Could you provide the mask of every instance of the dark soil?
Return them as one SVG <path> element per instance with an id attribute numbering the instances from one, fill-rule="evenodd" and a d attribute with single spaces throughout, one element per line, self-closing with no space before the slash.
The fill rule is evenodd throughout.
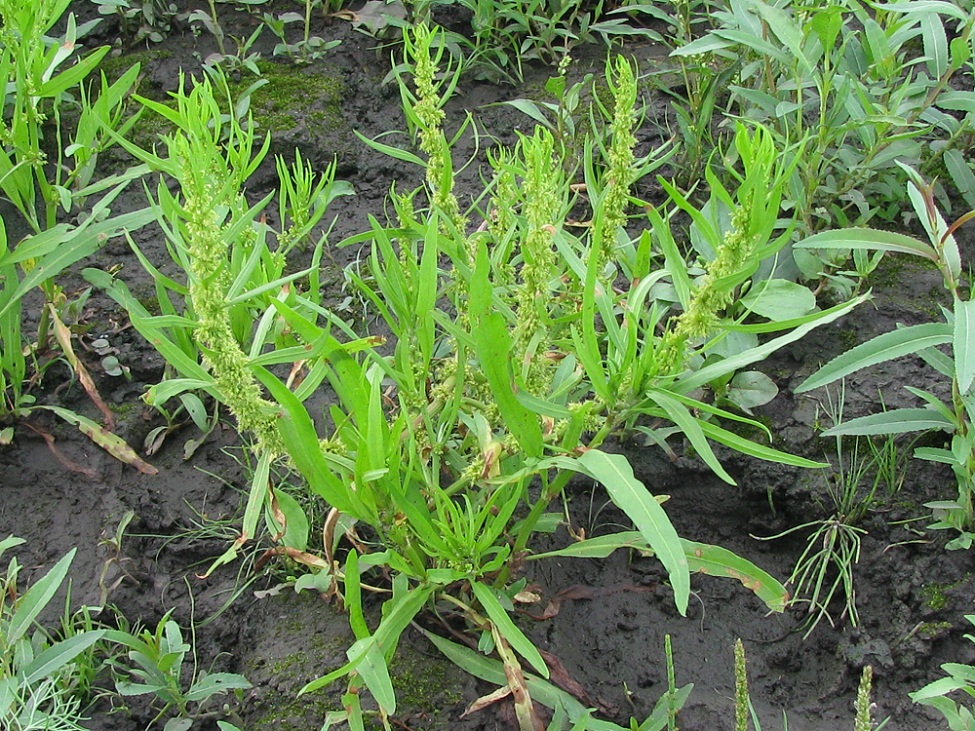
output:
<path id="1" fill-rule="evenodd" d="M 935 714 L 912 704 L 907 694 L 938 676 L 941 662 L 975 662 L 975 646 L 963 638 L 974 596 L 971 553 L 944 551 L 945 535 L 923 531 L 930 515 L 922 503 L 955 497 L 954 479 L 946 468 L 911 462 L 903 488 L 870 512 L 855 578 L 861 624 L 853 629 L 833 605 L 835 628 L 824 622 L 803 641 L 804 606 L 773 617 L 752 594 L 734 581 L 695 575 L 688 616 L 678 616 L 658 562 L 618 552 L 607 560 L 547 560 L 527 567 L 544 600 L 567 596 L 555 618 L 521 622 L 538 646 L 557 657 L 594 704 L 617 723 L 646 716 L 667 686 L 663 636 L 672 635 L 678 683 L 696 686 L 678 720 L 685 731 L 733 728 L 733 644 L 739 636 L 745 641 L 753 701 L 767 730 L 781 728 L 783 709 L 793 731 L 851 729 L 856 685 L 863 665 L 874 666 L 875 719 L 889 716 L 888 731 L 942 728 Z M 346 619 L 336 607 L 279 585 L 285 575 L 277 564 L 255 569 L 253 560 L 266 546 L 257 545 L 247 558 L 204 579 L 197 577 L 234 537 L 246 483 L 246 454 L 231 424 L 217 429 L 187 461 L 182 443 L 198 436 L 191 425 L 170 436 L 150 461 L 160 472 L 150 477 L 122 464 L 64 425 L 35 416 L 17 426 L 14 444 L 0 449 L 0 537 L 12 533 L 28 540 L 19 553 L 26 577 L 39 576 L 73 546 L 72 602 L 86 604 L 110 603 L 131 621 L 153 626 L 170 609 L 186 630 L 195 622 L 200 667 L 244 673 L 253 684 L 238 708 L 245 731 L 317 729 L 328 711 L 340 708 L 340 685 L 297 699 L 300 686 L 342 664 L 351 638 Z M 403 191 L 420 183 L 420 171 L 370 150 L 353 135 L 353 129 L 370 138 L 405 126 L 396 84 L 383 84 L 390 62 L 376 41 L 337 20 L 314 30 L 343 44 L 303 70 L 285 64 L 273 73 L 307 75 L 307 83 L 275 123 L 273 152 L 291 154 L 295 146 L 319 168 L 337 157 L 339 178 L 352 182 L 358 195 L 336 201 L 333 242 L 365 228 L 367 214 L 381 216 L 391 182 Z M 754 539 L 827 516 L 823 475 L 723 454 L 738 487 L 724 485 L 690 454 L 672 464 L 657 448 L 618 443 L 652 493 L 672 496 L 665 506 L 682 537 L 727 547 L 784 580 L 804 547 L 804 533 L 769 542 Z M 794 397 L 791 392 L 821 362 L 897 324 L 931 321 L 941 286 L 936 272 L 904 266 L 877 284 L 873 301 L 762 365 L 782 393 L 758 415 L 770 423 L 779 447 L 820 459 L 832 445 L 816 436 L 817 397 Z M 460 720 L 465 706 L 491 689 L 445 661 L 420 633 L 410 630 L 392 668 L 404 705 L 394 722 L 405 729 L 514 728 L 513 714 L 504 702 Z M 95 355 L 85 356 L 103 396 L 120 415 L 119 435 L 137 447 L 160 420 L 137 397 L 162 377 L 162 362 L 109 299 L 95 292 L 84 314 L 87 341 L 104 334 L 132 374 L 129 380 L 102 375 Z M 529 121 L 511 108 L 489 105 L 540 89 L 549 71 L 538 68 L 524 91 L 465 80 L 447 110 L 455 126 L 468 110 L 491 141 L 509 142 Z M 196 74 L 214 41 L 179 24 L 163 43 L 124 50 L 144 63 L 142 93 L 156 96 L 175 89 L 180 71 Z M 936 373 L 908 358 L 847 380 L 847 418 L 912 402 L 901 386 L 937 387 Z M 573 520 L 592 535 L 625 521 L 598 488 L 578 482 L 570 489 Z M 125 242 L 114 241 L 85 266 L 123 266 L 120 276 L 136 291 L 149 285 Z M 50 370 L 39 398 L 98 417 L 78 385 Z M 89 728 L 136 731 L 151 718 L 143 704 L 109 715 L 110 700 L 93 708 Z M 146 229 L 137 242 L 158 265 L 168 262 L 163 237 Z M 356 259 L 356 250 L 341 249 L 331 279 L 336 303 L 343 299 L 341 267 Z M 255 20 L 225 8 L 227 33 L 248 36 Z M 127 511 L 135 513 L 118 553 L 105 543 Z M 646 67 L 666 54 L 649 44 L 626 47 Z M 265 165 L 252 183 L 255 193 L 273 184 L 273 166 Z M 471 165 L 461 186 L 476 191 L 478 165 Z M 109 43 L 119 32 L 106 20 L 97 40 Z M 34 428 L 55 434 L 59 460 Z M 647 121 L 640 140 L 651 145 L 660 133 Z M 598 73 L 605 48 L 586 49 Z M 467 137 L 456 150 L 461 159 L 475 152 Z M 256 48 L 270 58 L 270 34 Z M 81 277 L 68 276 L 68 288 L 83 288 Z M 129 205 L 139 205 L 140 190 L 133 185 Z M 582 75 L 590 62 L 582 59 L 571 71 Z M 93 478 L 71 470 L 71 463 L 94 472 Z M 663 110 L 647 89 L 644 101 Z"/>

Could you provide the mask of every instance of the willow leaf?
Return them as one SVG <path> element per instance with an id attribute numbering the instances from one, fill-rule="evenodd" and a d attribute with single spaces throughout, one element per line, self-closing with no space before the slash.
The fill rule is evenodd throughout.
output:
<path id="1" fill-rule="evenodd" d="M 898 329 L 878 336 L 867 342 L 857 346 L 835 358 L 806 380 L 796 389 L 796 393 L 802 393 L 831 383 L 859 370 L 896 358 L 916 353 L 924 349 L 952 342 L 952 328 L 946 323 L 928 323 Z"/>

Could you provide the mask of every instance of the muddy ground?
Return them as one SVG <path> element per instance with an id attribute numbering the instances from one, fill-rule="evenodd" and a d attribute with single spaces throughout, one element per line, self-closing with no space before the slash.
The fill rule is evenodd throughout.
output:
<path id="1" fill-rule="evenodd" d="M 876 719 L 889 718 L 888 731 L 944 728 L 932 713 L 911 703 L 906 694 L 938 676 L 941 662 L 975 662 L 975 646 L 963 638 L 974 596 L 971 553 L 944 551 L 945 535 L 923 531 L 929 516 L 922 503 L 955 497 L 951 472 L 929 463 L 911 463 L 902 489 L 870 511 L 855 577 L 861 626 L 821 624 L 806 641 L 801 638 L 802 606 L 772 617 L 754 596 L 734 582 L 695 575 L 688 617 L 678 617 L 658 563 L 619 552 L 607 560 L 548 560 L 527 567 L 545 601 L 564 597 L 556 617 L 521 623 L 539 647 L 556 656 L 606 717 L 624 723 L 646 715 L 667 686 L 663 636 L 673 637 L 677 682 L 696 686 L 678 720 L 685 731 L 733 728 L 733 642 L 745 640 L 752 695 L 765 729 L 781 729 L 783 709 L 793 731 L 851 729 L 856 683 L 864 663 L 874 666 Z M 340 687 L 296 699 L 301 685 L 341 664 L 351 637 L 344 615 L 314 596 L 275 589 L 282 579 L 280 565 L 254 570 L 253 560 L 265 546 L 256 545 L 247 559 L 201 580 L 198 575 L 232 540 L 246 482 L 246 454 L 229 423 L 217 428 L 188 461 L 183 459 L 183 442 L 197 436 L 191 425 L 172 435 L 150 460 L 160 474 L 147 477 L 113 459 L 62 424 L 35 417 L 17 427 L 14 445 L 0 448 L 0 534 L 27 538 L 19 558 L 37 576 L 73 546 L 78 549 L 71 576 L 74 603 L 112 603 L 127 619 L 152 625 L 170 609 L 186 629 L 195 621 L 200 666 L 244 673 L 253 684 L 236 709 L 246 731 L 318 729 L 327 710 L 339 708 Z M 381 215 L 391 181 L 402 191 L 419 183 L 419 171 L 371 151 L 352 135 L 353 128 L 368 137 L 405 127 L 397 88 L 382 81 L 389 71 L 389 53 L 342 21 L 316 27 L 316 32 L 343 44 L 304 70 L 282 66 L 281 75 L 307 74 L 273 116 L 274 151 L 290 154 L 296 145 L 319 169 L 337 155 L 339 178 L 352 182 L 358 195 L 336 201 L 334 241 L 364 228 L 367 214 Z M 739 487 L 724 485 L 691 456 L 672 463 L 658 449 L 635 442 L 619 444 L 651 491 L 672 496 L 666 507 L 681 536 L 730 548 L 784 580 L 805 545 L 803 534 L 767 543 L 754 539 L 826 516 L 823 475 L 722 454 Z M 816 436 L 817 402 L 824 394 L 796 398 L 791 392 L 818 364 L 882 331 L 931 319 L 941 287 L 936 271 L 886 263 L 874 284 L 875 300 L 762 365 L 782 393 L 758 413 L 770 423 L 780 446 L 819 459 L 832 445 Z M 446 662 L 418 632 L 410 630 L 392 668 L 403 706 L 393 722 L 403 729 L 489 729 L 513 727 L 513 713 L 504 702 L 460 720 L 467 703 L 493 689 Z M 159 421 L 137 398 L 162 375 L 162 360 L 127 324 L 125 313 L 96 291 L 85 309 L 83 343 L 105 335 L 131 378 L 113 378 L 100 371 L 96 354 L 85 355 L 104 397 L 120 415 L 119 434 L 136 446 Z M 516 129 L 529 129 L 527 118 L 494 102 L 538 91 L 549 71 L 538 68 L 524 90 L 464 80 L 447 112 L 456 125 L 469 110 L 492 141 L 510 142 Z M 214 45 L 207 32 L 196 36 L 183 24 L 160 44 L 124 49 L 144 63 L 143 93 L 155 95 L 174 89 L 180 69 L 193 74 Z M 907 358 L 847 381 L 847 417 L 909 403 L 903 384 L 927 387 L 936 376 L 918 360 Z M 579 482 L 570 487 L 572 519 L 593 535 L 622 521 L 599 488 Z M 142 702 L 105 699 L 92 708 L 89 728 L 132 731 L 146 727 L 151 712 Z M 78 385 L 56 364 L 48 373 L 40 398 L 98 417 Z M 115 240 L 85 266 L 123 266 L 120 276 L 136 290 L 148 284 L 126 243 Z M 658 142 L 666 103 L 643 91 L 650 113 L 639 135 L 644 147 Z M 355 250 L 335 251 L 336 267 L 327 279 L 335 302 L 343 301 L 341 267 L 356 259 Z M 145 229 L 136 238 L 156 263 L 168 262 L 162 236 Z M 645 69 L 659 67 L 666 53 L 650 44 L 626 47 Z M 591 46 L 571 70 L 576 75 L 601 64 L 606 49 Z M 243 36 L 254 22 L 248 15 L 226 10 L 228 32 Z M 135 512 L 118 552 L 106 543 L 128 510 Z M 273 168 L 265 165 L 252 184 L 255 195 L 273 183 Z M 31 426 L 55 434 L 60 460 Z M 95 40 L 109 43 L 119 31 L 107 20 Z M 475 191 L 477 165 L 470 166 L 464 186 Z M 268 33 L 257 46 L 269 58 L 272 42 Z M 65 285 L 79 291 L 85 282 L 72 274 Z M 469 138 L 457 149 L 460 157 L 474 151 Z"/>

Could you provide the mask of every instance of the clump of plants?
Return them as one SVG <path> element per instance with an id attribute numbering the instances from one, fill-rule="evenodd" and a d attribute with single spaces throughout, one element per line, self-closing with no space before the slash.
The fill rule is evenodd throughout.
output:
<path id="1" fill-rule="evenodd" d="M 727 387 L 732 374 L 853 308 L 855 301 L 822 312 L 803 304 L 787 318 L 766 318 L 766 299 L 789 299 L 761 265 L 789 239 L 775 234 L 788 173 L 766 129 L 741 126 L 735 136 L 736 185 L 728 190 L 714 179 L 711 207 L 704 213 L 674 191 L 674 202 L 691 213 L 711 253 L 701 275 L 693 272 L 675 243 L 666 214 L 651 210 L 650 226 L 635 238 L 626 233 L 635 172 L 636 73 L 631 63 L 617 57 L 606 71 L 613 100 L 605 140 L 585 146 L 584 170 L 592 224 L 581 238 L 564 226 L 573 199 L 550 132 L 541 128 L 495 156 L 484 222 L 478 227 L 454 193 L 452 143 L 443 132 L 444 108 L 460 69 L 439 67 L 446 57 L 437 32 L 420 26 L 407 36 L 404 59 L 412 80 L 401 79 L 406 117 L 420 153 L 370 143 L 427 171 L 425 187 L 391 195 L 395 218 L 349 240 L 369 244 L 368 275 L 349 278 L 381 319 L 384 335 L 356 331 L 320 302 L 317 275 L 322 240 L 309 269 L 285 274 L 291 227 L 274 234 L 260 215 L 276 194 L 251 204 L 245 182 L 267 152 L 250 125 L 223 110 L 233 106 L 218 75 L 175 93 L 173 108 L 142 100 L 175 126 L 162 140 L 167 157 L 117 141 L 164 178 L 152 204 L 186 281 L 166 278 L 150 266 L 167 313 L 154 317 L 138 308 L 121 282 L 88 272 L 132 311 L 133 322 L 166 357 L 178 377 L 155 388 L 156 397 L 196 388 L 219 399 L 256 440 L 257 464 L 240 539 L 219 564 L 254 534 L 263 506 L 269 506 L 280 528 L 278 553 L 305 564 L 314 572 L 301 585 L 341 597 L 356 637 L 345 664 L 308 685 L 305 693 L 346 677 L 344 708 L 329 719 L 362 725 L 361 691 L 371 692 L 384 726 L 397 707 L 387 665 L 405 628 L 430 604 L 463 620 L 469 638 L 514 700 L 520 727 L 533 730 L 538 722 L 533 703 L 564 696 L 538 690 L 550 671 L 538 650 L 509 615 L 525 584 L 518 565 L 531 556 L 533 537 L 559 519 L 555 505 L 575 474 L 599 481 L 637 529 L 577 543 L 552 555 L 604 556 L 620 547 L 654 552 L 667 570 L 678 610 L 686 611 L 692 570 L 739 578 L 775 611 L 784 607 L 786 591 L 764 571 L 725 550 L 680 539 L 657 499 L 635 476 L 625 457 L 603 449 L 615 434 L 637 431 L 664 448 L 679 434 L 722 479 L 733 482 L 709 444 L 713 440 L 743 453 L 799 466 L 820 466 L 741 437 L 718 422 L 729 419 L 768 434 L 760 423 L 697 397 L 712 382 Z M 269 485 L 270 467 L 281 459 L 332 507 L 317 547 L 299 503 Z M 315 210 L 314 222 L 293 212 L 281 224 L 309 231 L 328 203 L 331 181 L 295 197 L 304 175 L 276 195 L 290 211 Z M 336 397 L 315 419 L 308 404 L 326 384 Z M 383 597 L 382 618 L 371 626 L 362 592 Z M 608 729 L 574 704 L 566 722 Z M 168 292 L 182 296 L 181 312 Z M 756 336 L 779 332 L 762 344 Z"/>
<path id="2" fill-rule="evenodd" d="M 188 731 L 196 718 L 224 716 L 223 712 L 206 709 L 206 704 L 226 692 L 251 687 L 244 677 L 230 673 L 207 673 L 193 669 L 191 684 L 187 687 L 183 676 L 184 656 L 194 648 L 184 641 L 179 625 L 168 613 L 154 630 L 111 629 L 97 624 L 91 617 L 101 609 L 88 607 L 71 614 L 69 589 L 61 632 L 51 632 L 37 624 L 40 616 L 64 587 L 75 553 L 74 548 L 29 587 L 22 587 L 18 579 L 22 568 L 15 557 L 10 559 L 5 575 L 0 576 L 0 721 L 6 731 L 83 731 L 85 711 L 99 694 L 108 694 L 102 683 L 112 679 L 119 697 L 150 694 L 164 704 L 153 722 L 167 718 L 163 731 Z M 0 556 L 25 542 L 11 535 L 0 541 Z M 221 719 L 218 724 L 222 731 L 236 731 L 237 727 Z"/>
<path id="3" fill-rule="evenodd" d="M 801 246 L 828 249 L 844 248 L 905 254 L 923 257 L 939 269 L 952 306 L 942 308 L 943 321 L 903 327 L 857 346 L 832 360 L 800 385 L 796 392 L 802 393 L 828 384 L 858 371 L 898 357 L 917 355 L 942 376 L 950 388 L 950 398 L 945 401 L 929 391 L 911 386 L 904 386 L 923 406 L 889 410 L 847 421 L 824 432 L 824 436 L 853 436 L 892 435 L 929 430 L 942 430 L 951 437 L 947 447 L 920 447 L 914 450 L 914 457 L 951 466 L 956 479 L 957 493 L 953 498 L 928 504 L 938 518 L 932 528 L 954 530 L 959 534 L 948 543 L 948 548 L 970 548 L 975 530 L 975 396 L 975 346 L 971 337 L 972 323 L 975 319 L 975 304 L 967 297 L 968 285 L 964 278 L 960 252 L 954 234 L 961 225 L 975 218 L 975 212 L 966 214 L 948 225 L 939 211 L 933 185 L 926 183 L 913 168 L 902 166 L 910 181 L 909 196 L 918 219 L 928 235 L 928 243 L 901 233 L 862 228 L 852 228 L 824 232 L 802 242 Z"/>
<path id="4" fill-rule="evenodd" d="M 111 145 L 110 131 L 125 135 L 137 117 L 125 117 L 125 103 L 140 69 L 136 65 L 111 84 L 102 76 L 100 85 L 85 83 L 109 49 L 105 46 L 80 58 L 77 42 L 91 26 L 79 28 L 69 13 L 63 38 L 54 39 L 46 35 L 65 14 L 70 0 L 44 0 L 29 3 L 0 1 L 0 189 L 31 232 L 13 247 L 7 240 L 7 223 L 0 220 L 0 445 L 12 441 L 16 423 L 41 410 L 58 415 L 115 456 L 147 472 L 154 471 L 112 432 L 115 418 L 99 396 L 93 382 L 73 348 L 71 331 L 64 322 L 79 305 L 70 301 L 55 279 L 68 267 L 99 249 L 108 239 L 147 224 L 153 216 L 147 208 L 113 216 L 110 207 L 130 181 L 145 171 L 134 169 L 93 182 L 98 155 Z M 102 424 L 59 406 L 38 404 L 29 390 L 58 358 L 51 355 L 54 347 L 102 413 Z M 43 295 L 35 341 L 26 341 L 21 327 L 24 296 L 37 288 Z M 77 114 L 74 125 L 66 122 L 70 114 Z M 71 214 L 78 222 L 61 221 Z M 42 432 L 50 444 L 54 437 Z M 101 195 L 93 204 L 88 198 Z"/>
<path id="5" fill-rule="evenodd" d="M 690 186 L 699 180 L 706 163 L 734 134 L 735 120 L 746 119 L 765 124 L 785 156 L 795 161 L 788 186 L 790 210 L 797 220 L 796 239 L 833 226 L 863 226 L 874 220 L 897 221 L 905 209 L 906 176 L 897 162 L 909 164 L 925 174 L 944 177 L 971 207 L 975 174 L 967 154 L 975 129 L 970 90 L 957 89 L 952 80 L 972 71 L 974 14 L 958 4 L 883 3 L 869 7 L 855 1 L 818 6 L 797 2 L 774 3 L 750 0 L 736 3 L 675 1 L 668 36 L 681 84 L 660 86 L 673 97 L 681 185 Z M 794 250 L 796 273 L 846 296 L 876 267 L 882 254 L 877 251 L 804 248 Z M 852 251 L 854 267 L 846 266 Z"/>

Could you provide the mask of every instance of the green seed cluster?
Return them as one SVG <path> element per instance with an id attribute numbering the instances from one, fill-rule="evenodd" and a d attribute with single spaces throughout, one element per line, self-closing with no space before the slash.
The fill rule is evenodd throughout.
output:
<path id="1" fill-rule="evenodd" d="M 442 131 L 445 114 L 442 108 L 443 100 L 438 91 L 436 77 L 439 70 L 431 53 L 431 45 L 437 34 L 424 25 L 417 28 L 413 36 L 412 51 L 417 101 L 413 106 L 413 112 L 418 122 L 421 149 L 428 157 L 426 178 L 432 193 L 434 207 L 449 219 L 459 233 L 466 230 L 466 221 L 460 213 L 459 204 L 453 192 L 453 175 L 450 147 Z"/>
<path id="2" fill-rule="evenodd" d="M 677 325 L 664 335 L 658 348 L 659 373 L 673 375 L 682 367 L 684 347 L 688 340 L 705 338 L 719 326 L 719 314 L 734 300 L 734 290 L 722 285 L 722 280 L 740 272 L 747 264 L 754 251 L 756 243 L 754 236 L 749 233 L 749 213 L 743 208 L 736 208 L 731 215 L 732 226 L 726 233 L 714 259 L 706 265 L 706 272 L 693 294 L 687 310 L 677 319 Z"/>
<path id="3" fill-rule="evenodd" d="M 194 127 L 167 139 L 171 159 L 176 162 L 184 200 L 181 211 L 184 243 L 189 264 L 189 292 L 197 322 L 195 337 L 212 372 L 223 399 L 243 430 L 249 430 L 257 436 L 260 446 L 274 454 L 283 453 L 283 446 L 276 427 L 276 406 L 263 398 L 261 389 L 247 363 L 247 358 L 233 333 L 226 294 L 231 284 L 228 263 L 227 219 L 232 220 L 236 211 L 246 210 L 246 202 L 240 192 L 239 172 L 230 168 L 221 152 L 216 130 L 212 132 Z M 194 95 L 211 93 L 205 86 L 194 89 Z"/>
<path id="4" fill-rule="evenodd" d="M 550 318 L 548 310 L 551 293 L 550 279 L 556 264 L 552 241 L 555 231 L 552 214 L 559 206 L 559 191 L 554 186 L 559 183 L 558 169 L 554 159 L 554 139 L 548 131 L 538 129 L 534 137 L 522 139 L 522 149 L 526 165 L 526 176 L 524 181 L 525 209 L 527 232 L 521 246 L 523 265 L 520 271 L 521 285 L 518 289 L 517 321 L 514 336 L 516 353 L 522 357 L 526 355 L 529 343 L 539 329 L 547 325 Z"/>
<path id="5" fill-rule="evenodd" d="M 614 117 L 611 125 L 612 141 L 608 152 L 609 166 L 600 213 L 602 220 L 602 233 L 597 247 L 600 264 L 610 261 L 614 253 L 617 231 L 626 225 L 626 211 L 629 201 L 630 190 L 635 178 L 634 152 L 636 141 L 633 131 L 636 121 L 635 109 L 637 97 L 637 87 L 632 65 L 621 56 L 617 56 L 615 67 L 615 82 L 612 86 L 614 98 Z"/>

